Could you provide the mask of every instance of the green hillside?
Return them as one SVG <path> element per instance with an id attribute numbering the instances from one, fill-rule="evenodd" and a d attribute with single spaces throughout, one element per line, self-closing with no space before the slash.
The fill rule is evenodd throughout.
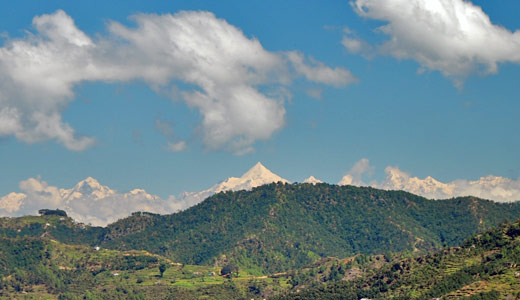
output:
<path id="1" fill-rule="evenodd" d="M 520 203 L 502 204 L 471 197 L 467 197 L 444 200 L 431 200 L 401 191 L 386 191 L 365 187 L 343 186 L 323 184 L 278 184 L 261 186 L 250 191 L 220 193 L 185 211 L 169 215 L 161 215 L 146 213 L 136 213 L 105 228 L 93 227 L 75 222 L 67 217 L 54 215 L 32 216 L 17 218 L 0 218 L 0 237 L 48 237 L 64 243 L 79 244 L 122 250 L 145 250 L 185 264 L 222 266 L 231 263 L 252 274 L 263 275 L 301 268 L 326 257 L 346 258 L 358 254 L 373 254 L 406 251 L 421 253 L 461 243 L 464 239 L 501 222 L 505 219 L 513 220 L 520 217 Z"/>
<path id="2" fill-rule="evenodd" d="M 242 271 L 234 272 L 231 277 L 221 275 L 221 267 L 185 265 L 173 262 L 160 256 L 137 250 L 121 251 L 77 245 L 70 245 L 44 238 L 25 237 L 27 238 L 0 238 L 0 299 L 251 299 L 261 292 L 268 295 L 278 293 L 287 287 L 287 278 L 259 278 Z"/>
<path id="3" fill-rule="evenodd" d="M 371 188 L 322 184 L 278 184 L 266 185 L 249 191 L 228 192 L 216 194 L 198 205 L 182 212 L 165 216 L 145 214 L 137 214 L 108 226 L 108 231 L 104 237 L 103 246 L 116 249 L 143 249 L 160 254 L 173 260 L 191 264 L 222 264 L 231 262 L 250 272 L 258 274 L 274 273 L 302 267 L 324 257 L 347 257 L 360 253 L 368 254 L 405 251 L 429 251 L 447 245 L 457 245 L 470 236 L 499 223 L 505 219 L 513 220 L 520 217 L 520 204 L 502 204 L 470 197 L 435 201 L 400 191 L 384 191 Z"/>
<path id="4" fill-rule="evenodd" d="M 373 269 L 366 273 L 360 278 L 349 281 L 343 280 L 321 285 L 280 296 L 275 299 L 358 299 L 362 298 L 379 299 L 495 299 L 520 299 L 520 220 L 512 224 L 505 224 L 478 235 L 468 240 L 461 247 L 450 247 L 436 253 L 417 257 L 395 260 L 385 264 L 377 269 Z M 315 278 L 308 276 L 300 276 L 304 280 L 311 281 Z"/>
<path id="5" fill-rule="evenodd" d="M 476 299 L 518 297 L 510 291 L 520 290 L 520 240 L 520 224 L 506 225 L 482 232 L 501 223 L 505 219 L 514 220 L 520 216 L 520 204 L 501 204 L 471 197 L 434 201 L 405 192 L 323 184 L 270 184 L 248 191 L 220 193 L 185 211 L 170 215 L 136 213 L 105 228 L 88 226 L 63 215 L 47 214 L 14 218 L 0 218 L 0 298 L 11 299 L 14 295 L 26 298 L 99 299 L 131 298 L 234 299 L 268 298 L 288 292 L 305 291 L 286 295 L 289 299 L 355 299 L 362 298 L 428 299 L 442 296 L 452 300 L 468 295 Z M 446 246 L 463 245 L 432 254 Z M 222 271 L 233 274 L 230 278 L 219 276 Z M 477 233 L 482 233 L 467 241 L 463 241 Z M 161 278 L 160 265 L 165 267 Z"/>

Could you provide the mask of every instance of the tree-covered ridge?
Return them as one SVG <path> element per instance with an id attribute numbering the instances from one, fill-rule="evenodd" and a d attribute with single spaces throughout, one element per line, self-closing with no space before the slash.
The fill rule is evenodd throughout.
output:
<path id="1" fill-rule="evenodd" d="M 401 191 L 385 191 L 366 187 L 340 186 L 324 184 L 279 184 L 261 186 L 250 191 L 227 192 L 216 194 L 194 207 L 182 212 L 170 215 L 160 215 L 145 213 L 136 213 L 105 228 L 90 226 L 75 222 L 70 218 L 54 214 L 16 218 L 0 218 L 0 236 L 10 237 L 39 236 L 49 237 L 65 243 L 83 244 L 123 250 L 140 249 L 165 256 L 175 261 L 190 264 L 223 265 L 231 263 L 258 275 L 286 271 L 303 267 L 325 257 L 346 258 L 360 253 L 369 254 L 405 251 L 427 251 L 447 245 L 458 245 L 466 238 L 506 219 L 512 220 L 520 217 L 520 205 L 516 203 L 502 204 L 470 197 L 441 200 L 431 200 Z"/>
<path id="2" fill-rule="evenodd" d="M 207 264 L 231 262 L 246 269 L 260 273 L 273 273 L 303 267 L 322 257 L 348 257 L 358 253 L 366 254 L 404 251 L 425 251 L 439 248 L 445 245 L 457 245 L 466 238 L 486 228 L 498 224 L 505 219 L 517 219 L 520 215 L 520 204 L 505 204 L 469 197 L 441 200 L 430 200 L 403 191 L 386 191 L 365 187 L 343 186 L 323 184 L 278 184 L 263 185 L 250 191 L 227 192 L 216 194 L 194 207 L 182 212 L 170 215 L 135 215 L 108 226 L 108 232 L 105 237 L 104 245 L 118 249 L 143 249 L 166 256 L 176 261 L 193 264 Z"/>
<path id="3" fill-rule="evenodd" d="M 77 244 L 98 245 L 102 242 L 107 232 L 107 228 L 89 226 L 85 224 L 76 222 L 71 217 L 66 217 L 66 212 L 59 210 L 53 211 L 49 214 L 45 212 L 50 210 L 48 210 L 42 210 L 41 216 L 26 216 L 15 218 L 6 217 L 0 218 L 0 237 L 6 237 L 10 238 L 21 237 L 47 237 L 55 239 L 65 243 Z M 57 211 L 59 213 L 53 213 Z"/>
<path id="4" fill-rule="evenodd" d="M 163 257 L 145 252 L 133 250 L 124 252 L 96 247 L 65 244 L 44 238 L 28 237 L 8 238 L 0 237 L 0 299 L 199 299 L 204 296 L 213 299 L 250 299 L 262 291 L 269 294 L 279 293 L 284 287 L 286 279 L 278 279 L 264 278 L 256 280 L 252 274 L 234 271 L 233 278 L 220 276 L 221 269 L 217 267 L 185 265 L 173 262 Z"/>
<path id="5" fill-rule="evenodd" d="M 514 299 L 520 299 L 520 221 L 510 224 L 503 224 L 467 240 L 462 246 L 447 248 L 436 253 L 410 258 L 393 260 L 376 270 L 372 270 L 373 275 L 368 274 L 358 279 L 351 281 L 338 281 L 305 289 L 300 292 L 292 292 L 279 297 L 279 299 L 358 299 L 362 298 L 381 299 Z M 313 280 L 307 273 L 307 277 L 300 275 L 300 281 Z"/>

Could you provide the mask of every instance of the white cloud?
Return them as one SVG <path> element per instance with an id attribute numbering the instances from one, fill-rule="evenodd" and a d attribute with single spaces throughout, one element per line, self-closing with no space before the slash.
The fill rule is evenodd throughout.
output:
<path id="1" fill-rule="evenodd" d="M 368 184 L 363 182 L 361 176 L 372 169 L 368 160 L 364 158 L 359 161 L 355 165 L 342 179 L 339 184 L 342 185 L 352 185 L 363 186 L 368 185 L 377 188 L 388 190 L 402 190 L 428 198 L 435 199 L 444 199 L 462 196 L 473 196 L 500 202 L 510 202 L 520 200 L 520 179 L 517 180 L 491 175 L 474 180 L 469 180 L 461 179 L 448 182 L 442 182 L 430 176 L 422 179 L 411 175 L 401 170 L 397 167 L 389 166 L 385 168 L 386 178 L 380 182 L 373 181 Z"/>
<path id="2" fill-rule="evenodd" d="M 20 140 L 30 143 L 53 139 L 73 150 L 83 150 L 94 143 L 94 139 L 77 135 L 71 126 L 62 121 L 61 113 L 74 98 L 74 86 L 83 81 L 101 81 L 105 82 L 143 80 L 155 91 L 171 89 L 178 80 L 194 88 L 174 93 L 181 96 L 187 105 L 198 109 L 203 119 L 199 129 L 203 141 L 209 149 L 227 149 L 238 152 L 250 149 L 255 141 L 264 140 L 283 127 L 285 115 L 284 99 L 274 98 L 260 91 L 261 86 L 275 88 L 290 84 L 293 77 L 303 76 L 310 81 L 337 86 L 349 84 L 354 78 L 347 69 L 339 68 L 332 69 L 313 59 L 306 63 L 303 54 L 292 52 L 275 53 L 265 50 L 257 39 L 246 37 L 241 30 L 208 12 L 180 12 L 174 15 L 137 14 L 129 17 L 136 25 L 129 27 L 116 22 L 109 22 L 107 36 L 97 35 L 95 39 L 91 38 L 75 26 L 73 19 L 64 12 L 60 10 L 52 14 L 39 16 L 33 19 L 34 33 L 20 39 L 8 39 L 0 49 L 0 135 L 14 135 Z"/>
<path id="3" fill-rule="evenodd" d="M 303 54 L 298 52 L 293 51 L 285 53 L 292 64 L 297 73 L 304 76 L 311 81 L 332 85 L 337 87 L 346 85 L 357 81 L 357 78 L 349 71 L 343 68 L 339 67 L 333 69 L 316 60 L 311 57 L 309 58 L 310 64 L 306 62 Z"/>
<path id="4" fill-rule="evenodd" d="M 23 202 L 27 197 L 25 194 L 12 192 L 7 195 L 0 198 L 0 212 L 5 215 L 6 215 L 19 211 L 21 206 Z"/>
<path id="5" fill-rule="evenodd" d="M 520 63 L 520 31 L 512 32 L 501 26 L 493 24 L 487 14 L 479 7 L 468 1 L 460 0 L 357 0 L 350 2 L 354 9 L 360 16 L 388 23 L 378 29 L 389 36 L 389 40 L 379 47 L 379 51 L 393 56 L 399 59 L 412 59 L 418 62 L 422 67 L 439 71 L 454 80 L 456 84 L 461 84 L 465 77 L 474 72 L 480 72 L 486 74 L 497 72 L 499 63 L 511 62 Z M 352 50 L 357 50 L 356 41 L 348 41 L 345 46 Z"/>
<path id="6" fill-rule="evenodd" d="M 24 39 L 7 40 L 0 50 L 0 135 L 13 135 L 23 141 L 31 143 L 54 138 L 71 150 L 83 150 L 95 141 L 91 138 L 78 136 L 68 124 L 62 122 L 60 113 L 70 100 L 73 93 L 72 89 L 75 83 L 88 78 L 91 74 L 87 70 L 89 63 L 88 49 L 92 48 L 92 41 L 75 27 L 73 20 L 62 11 L 58 11 L 53 15 L 45 15 L 34 18 L 33 24 L 39 35 L 30 35 Z"/>
<path id="7" fill-rule="evenodd" d="M 346 33 L 343 37 L 341 43 L 348 51 L 349 52 L 353 54 L 360 54 L 366 58 L 369 59 L 373 57 L 374 55 L 374 50 L 372 46 L 370 44 L 363 40 L 359 38 L 351 36 L 350 35 L 349 33 L 345 32 Z"/>
<path id="8" fill-rule="evenodd" d="M 370 164 L 368 159 L 364 158 L 355 163 L 353 167 L 343 177 L 338 184 L 341 185 L 356 185 L 360 186 L 365 185 L 362 178 L 364 174 L 373 172 L 373 168 Z"/>
<path id="9" fill-rule="evenodd" d="M 345 36 L 344 36 L 341 42 L 351 53 L 358 53 L 362 51 L 363 49 L 363 45 L 361 40 L 352 38 Z"/>
<path id="10" fill-rule="evenodd" d="M 157 196 L 149 194 L 144 189 L 135 189 L 129 192 L 121 193 L 102 185 L 96 180 L 90 177 L 81 181 L 70 189 L 65 189 L 51 186 L 40 178 L 31 178 L 20 182 L 19 186 L 23 193 L 12 193 L 0 198 L 0 212 L 4 215 L 17 216 L 29 214 L 36 214 L 39 209 L 46 208 L 52 209 L 57 208 L 64 209 L 71 217 L 80 222 L 103 226 L 125 217 L 136 211 L 144 211 L 163 214 L 173 212 L 176 208 L 176 203 L 165 201 Z"/>
<path id="11" fill-rule="evenodd" d="M 40 208 L 57 208 L 65 210 L 71 217 L 80 222 L 103 226 L 122 218 L 128 217 L 132 212 L 141 211 L 163 214 L 173 213 L 195 205 L 212 195 L 219 192 L 231 190 L 250 190 L 255 187 L 273 182 L 289 182 L 273 173 L 258 162 L 256 165 L 240 177 L 231 177 L 206 190 L 198 192 L 183 192 L 177 197 L 170 195 L 165 201 L 158 196 L 147 193 L 144 189 L 135 189 L 128 192 L 122 193 L 100 184 L 96 179 L 89 177 L 79 182 L 73 187 L 68 189 L 51 186 L 39 178 L 30 178 L 24 181 L 20 182 L 19 186 L 23 193 L 11 193 L 0 198 L 0 215 L 17 216 L 29 214 L 35 215 Z"/>
<path id="12" fill-rule="evenodd" d="M 177 152 L 184 151 L 187 147 L 187 145 L 185 141 L 180 141 L 178 142 L 168 142 L 166 149 L 173 152 Z"/>
<path id="13" fill-rule="evenodd" d="M 55 208 L 59 207 L 62 203 L 62 199 L 58 188 L 53 186 L 49 186 L 46 182 L 42 180 L 38 177 L 39 178 L 30 178 L 24 181 L 21 181 L 19 184 L 20 189 L 24 192 L 27 197 L 24 199 L 22 208 L 26 211 L 34 212 L 41 208 Z"/>

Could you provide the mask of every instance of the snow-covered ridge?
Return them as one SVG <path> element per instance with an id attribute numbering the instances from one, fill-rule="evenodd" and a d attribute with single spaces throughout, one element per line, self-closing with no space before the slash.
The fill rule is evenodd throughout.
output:
<path id="1" fill-rule="evenodd" d="M 202 201 L 213 194 L 225 191 L 252 190 L 252 188 L 271 183 L 276 182 L 289 183 L 289 181 L 275 174 L 264 166 L 262 163 L 259 162 L 240 177 L 231 177 L 217 184 L 206 190 L 199 192 L 185 192 L 181 194 L 178 200 L 181 205 L 185 208 L 192 206 Z"/>
<path id="2" fill-rule="evenodd" d="M 49 185 L 40 178 L 30 178 L 19 183 L 21 193 L 13 192 L 0 197 L 0 215 L 7 216 L 18 216 L 26 214 L 34 214 L 41 208 L 58 208 L 66 210 L 69 215 L 80 222 L 96 225 L 104 225 L 129 216 L 132 212 L 141 211 L 163 214 L 171 213 L 188 208 L 201 202 L 211 195 L 224 191 L 250 190 L 256 187 L 274 182 L 288 183 L 289 181 L 272 172 L 259 162 L 240 177 L 231 177 L 205 190 L 198 192 L 184 192 L 178 196 L 171 195 L 166 199 L 150 194 L 146 190 L 138 188 L 122 193 L 101 184 L 94 178 L 89 177 L 77 183 L 74 187 L 67 189 Z M 449 182 L 442 182 L 430 176 L 419 178 L 402 171 L 398 167 L 390 167 L 385 168 L 386 178 L 379 182 L 364 183 L 361 176 L 371 170 L 368 160 L 362 160 L 351 169 L 342 179 L 339 184 L 358 185 L 364 185 L 389 190 L 404 190 L 433 199 L 443 199 L 470 195 L 499 202 L 508 202 L 520 200 L 520 179 L 514 180 L 508 178 L 491 175 L 474 180 L 456 180 Z M 323 182 L 311 175 L 302 182 L 314 184 Z"/>
<path id="3" fill-rule="evenodd" d="M 313 176 L 310 176 L 304 180 L 303 183 L 308 183 L 313 184 L 322 183 L 324 182 L 318 179 Z"/>
<path id="4" fill-rule="evenodd" d="M 60 189 L 60 195 L 67 203 L 76 199 L 84 197 L 88 197 L 93 200 L 99 200 L 110 196 L 116 194 L 116 191 L 109 188 L 109 187 L 101 185 L 97 180 L 91 177 L 87 177 L 87 178 L 79 182 L 71 189 Z"/>
<path id="5" fill-rule="evenodd" d="M 260 163 L 258 163 L 240 177 L 232 177 L 206 190 L 199 192 L 184 192 L 179 197 L 171 196 L 166 200 L 158 196 L 150 194 L 145 190 L 139 188 L 122 193 L 101 184 L 96 179 L 89 177 L 80 181 L 73 187 L 68 189 L 51 186 L 39 178 L 31 178 L 20 182 L 20 188 L 24 193 L 10 193 L 0 198 L 0 215 L 16 216 L 26 214 L 35 214 L 38 209 L 45 208 L 57 208 L 64 209 L 71 217 L 80 222 L 103 226 L 128 216 L 133 212 L 142 211 L 165 214 L 185 209 L 202 201 L 206 198 L 218 192 L 232 190 L 249 190 L 258 186 L 273 182 L 288 182 L 287 180 L 273 173 Z"/>
<path id="6" fill-rule="evenodd" d="M 208 189 L 216 193 L 223 191 L 234 190 L 232 191 L 243 190 L 249 190 L 255 187 L 274 182 L 278 182 L 289 183 L 289 181 L 277 175 L 272 172 L 259 162 L 249 170 L 240 177 L 231 177 L 224 181 Z"/>

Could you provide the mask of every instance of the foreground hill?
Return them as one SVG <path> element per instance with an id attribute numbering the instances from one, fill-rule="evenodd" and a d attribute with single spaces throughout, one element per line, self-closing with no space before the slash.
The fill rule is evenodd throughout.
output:
<path id="1" fill-rule="evenodd" d="M 225 192 L 214 195 L 196 206 L 179 213 L 168 215 L 136 214 L 108 226 L 102 244 L 106 247 L 123 250 L 134 249 L 144 249 L 184 263 L 197 264 L 222 264 L 231 262 L 250 272 L 261 274 L 278 272 L 302 267 L 326 256 L 347 257 L 359 253 L 365 254 L 405 251 L 426 251 L 459 244 L 468 237 L 507 219 L 513 220 L 520 217 L 520 207 L 519 203 L 505 204 L 469 197 L 435 201 L 401 191 L 384 191 L 371 188 L 322 184 L 285 184 L 279 183 L 261 186 L 250 191 Z"/>
<path id="2" fill-rule="evenodd" d="M 362 277 L 351 281 L 342 280 L 323 285 L 319 285 L 296 292 L 283 295 L 278 299 L 356 299 L 366 298 L 375 299 L 488 299 L 492 300 L 501 299 L 520 299 L 520 221 L 510 224 L 504 224 L 467 240 L 462 246 L 447 248 L 434 254 L 398 260 L 385 264 L 377 269 L 373 269 Z M 312 279 L 308 273 L 298 277 Z"/>
<path id="3" fill-rule="evenodd" d="M 175 263 L 163 257 L 143 251 L 121 251 L 78 245 L 69 245 L 45 238 L 27 237 L 8 238 L 0 236 L 0 299 L 202 299 L 250 299 L 258 295 L 260 287 L 264 293 L 271 294 L 278 293 L 285 288 L 287 279 L 257 278 L 244 272 L 234 273 L 230 276 L 221 276 L 221 268 L 208 266 L 197 266 Z"/>

